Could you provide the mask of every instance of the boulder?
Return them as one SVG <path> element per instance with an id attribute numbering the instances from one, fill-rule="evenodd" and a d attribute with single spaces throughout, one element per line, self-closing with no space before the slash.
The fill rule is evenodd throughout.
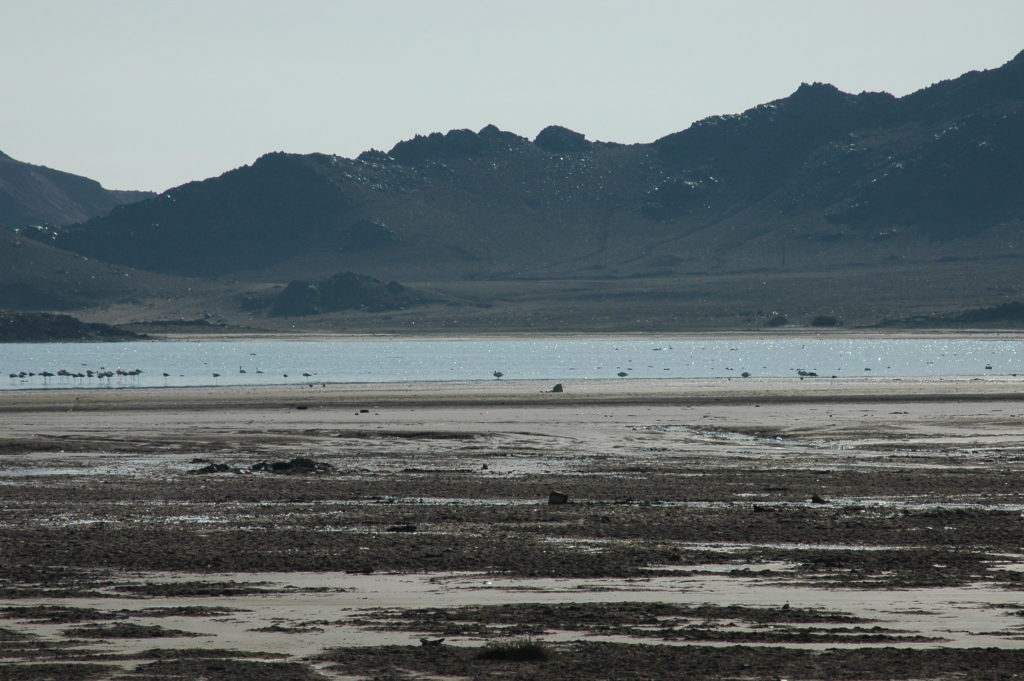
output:
<path id="1" fill-rule="evenodd" d="M 569 496 L 566 494 L 555 491 L 552 491 L 549 495 L 548 503 L 553 505 L 564 504 L 568 503 Z"/>

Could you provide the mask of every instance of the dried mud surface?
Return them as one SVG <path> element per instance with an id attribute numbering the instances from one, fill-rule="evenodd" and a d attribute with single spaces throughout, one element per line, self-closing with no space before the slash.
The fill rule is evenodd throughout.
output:
<path id="1" fill-rule="evenodd" d="M 1015 678 L 1024 661 L 1024 386 L 1006 380 L 942 382 L 625 382 L 571 386 L 556 396 L 528 383 L 266 389 L 68 391 L 0 396 L 0 679 L 546 679 L 793 678 L 806 679 Z M 536 659 L 494 659 L 481 653 L 527 640 L 543 653 Z M 548 503 L 553 490 L 566 495 L 568 503 Z"/>

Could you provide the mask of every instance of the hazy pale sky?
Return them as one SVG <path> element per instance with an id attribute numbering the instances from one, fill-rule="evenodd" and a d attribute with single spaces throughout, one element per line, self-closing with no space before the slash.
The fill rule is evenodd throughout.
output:
<path id="1" fill-rule="evenodd" d="M 459 128 L 479 129 L 489 123 L 531 138 L 548 124 L 565 125 L 593 139 L 626 143 L 652 141 L 710 115 L 736 112 L 792 93 L 801 82 L 826 81 L 846 91 L 882 90 L 901 95 L 970 70 L 999 67 L 1024 48 L 1024 0 L 636 0 L 617 2 L 598 0 L 279 0 L 0 0 L 0 150 L 20 160 L 92 177 L 108 188 L 162 190 L 185 182 L 217 175 L 270 151 L 323 152 L 352 157 L 369 148 L 386 149 L 414 135 Z"/>

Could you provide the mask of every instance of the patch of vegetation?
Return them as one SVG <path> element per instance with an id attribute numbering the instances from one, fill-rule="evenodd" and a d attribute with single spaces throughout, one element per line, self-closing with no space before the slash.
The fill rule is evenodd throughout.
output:
<path id="1" fill-rule="evenodd" d="M 397 629 L 455 636 L 491 637 L 500 635 L 537 636 L 554 629 L 636 637 L 655 637 L 667 640 L 741 642 L 844 641 L 871 642 L 911 640 L 901 632 L 879 627 L 866 628 L 804 627 L 782 626 L 794 623 L 859 623 L 867 620 L 842 612 L 811 608 L 792 608 L 785 604 L 775 607 L 726 606 L 631 602 L 594 603 L 512 604 L 441 609 L 384 609 L 372 611 L 352 622 L 366 627 L 392 631 Z M 736 628 L 736 622 L 746 622 L 756 626 L 773 625 L 771 630 L 748 630 Z"/>
<path id="2" fill-rule="evenodd" d="M 981 649 L 871 647 L 819 650 L 777 646 L 678 646 L 585 642 L 551 647 L 558 651 L 539 664 L 533 664 L 511 677 L 508 667 L 476 658 L 479 649 L 449 646 L 432 649 L 427 655 L 421 646 L 388 646 L 333 649 L 319 656 L 320 660 L 334 663 L 329 669 L 342 675 L 382 678 L 400 678 L 430 676 L 463 677 L 483 681 L 525 677 L 535 681 L 592 681 L 596 679 L 644 679 L 648 681 L 677 681 L 682 678 L 704 681 L 723 679 L 783 678 L 804 680 L 823 679 L 843 679 L 847 681 L 892 681 L 929 678 L 969 678 L 981 681 L 1012 679 L 1024 663 L 1024 650 L 987 648 Z"/>
<path id="3" fill-rule="evenodd" d="M 303 663 L 250 661 L 218 658 L 204 659 L 181 658 L 180 659 L 156 661 L 138 666 L 133 673 L 124 677 L 128 681 L 190 681 L 200 679 L 207 681 L 327 681 L 325 677 Z"/>
<path id="4" fill-rule="evenodd" d="M 741 621 L 757 624 L 801 623 L 858 623 L 866 620 L 844 612 L 810 608 L 770 607 L 699 605 L 684 605 L 664 603 L 622 602 L 594 603 L 511 604 L 406 610 L 386 609 L 371 611 L 362 623 L 370 625 L 379 620 L 392 631 L 397 625 L 408 631 L 424 631 L 456 635 L 469 633 L 485 635 L 497 630 L 536 634 L 550 628 L 565 630 L 599 629 L 603 632 L 628 632 L 649 626 L 672 627 L 691 621 L 707 622 L 713 620 Z"/>
<path id="5" fill-rule="evenodd" d="M 117 590 L 145 596 L 160 597 L 185 597 L 194 596 L 201 597 L 240 596 L 271 592 L 272 590 L 258 586 L 257 583 L 221 582 L 187 581 L 189 582 L 180 582 L 134 584 L 118 586 Z"/>
<path id="6" fill-rule="evenodd" d="M 47 663 L 39 664 L 7 664 L 0 667 L 0 681 L 90 681 L 96 679 L 105 679 L 119 668 L 108 665 L 93 664 Z"/>
<path id="7" fill-rule="evenodd" d="M 992 558 L 984 553 L 941 549 L 921 548 L 917 549 L 860 551 L 842 550 L 801 550 L 785 552 L 786 560 L 799 562 L 798 572 L 813 579 L 817 586 L 831 585 L 843 588 L 912 588 L 949 586 L 987 579 L 1000 579 L 999 575 L 989 570 L 988 563 Z"/>
<path id="8" fill-rule="evenodd" d="M 19 641 L 25 640 L 31 638 L 31 635 L 5 628 L 0 628 L 0 641 L 4 642 Z"/>
<path id="9" fill-rule="evenodd" d="M 201 606 L 169 606 L 167 607 L 157 607 L 145 608 L 135 611 L 125 610 L 119 611 L 127 616 L 150 617 L 215 617 L 243 611 L 239 609 L 232 608 Z"/>
<path id="10" fill-rule="evenodd" d="M 542 641 L 531 638 L 515 638 L 505 641 L 491 641 L 477 654 L 477 658 L 483 660 L 512 661 L 520 662 L 527 661 L 543 661 L 549 658 L 549 651 Z"/>
<path id="11" fill-rule="evenodd" d="M 118 623 L 105 625 L 89 625 L 74 627 L 64 630 L 63 635 L 67 637 L 97 639 L 105 639 L 112 638 L 116 639 L 180 637 L 193 637 L 202 635 L 192 632 L 165 628 L 158 625 L 147 626 L 130 623 Z"/>
<path id="12" fill-rule="evenodd" d="M 241 658 L 274 659 L 289 657 L 285 654 L 257 651 L 243 651 L 224 649 L 186 648 L 177 649 L 156 648 L 130 654 L 130 659 L 164 660 L 169 659 L 173 660 L 211 658 Z"/>
<path id="13" fill-rule="evenodd" d="M 298 634 L 324 630 L 320 627 L 305 625 L 287 626 L 278 624 L 274 624 L 264 627 L 250 629 L 250 631 L 273 633 Z"/>
<path id="14" fill-rule="evenodd" d="M 38 661 L 43 660 L 68 660 L 73 659 L 77 661 L 96 660 L 102 652 L 81 647 L 81 641 L 46 641 L 31 635 L 27 635 L 27 640 L 9 641 L 0 641 L 0 658 L 21 659 Z"/>
<path id="15" fill-rule="evenodd" d="M 124 619 L 125 615 L 118 613 L 106 612 L 93 608 L 84 608 L 50 605 L 40 605 L 38 606 L 21 606 L 7 607 L 0 609 L 0 616 L 9 619 L 23 619 L 38 623 L 60 624 L 86 621 Z"/>

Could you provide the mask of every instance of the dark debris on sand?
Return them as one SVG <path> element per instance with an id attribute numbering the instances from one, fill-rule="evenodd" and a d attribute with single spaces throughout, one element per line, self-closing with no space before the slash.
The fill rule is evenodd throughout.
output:
<path id="1" fill-rule="evenodd" d="M 327 463 L 318 461 L 305 457 L 296 457 L 287 461 L 260 461 L 247 468 L 238 467 L 225 463 L 211 463 L 200 468 L 188 471 L 189 474 L 198 475 L 203 475 L 224 473 L 237 474 L 265 472 L 281 475 L 305 475 L 327 473 L 334 471 L 334 467 Z"/>
<path id="2" fill-rule="evenodd" d="M 394 646 L 333 649 L 317 658 L 332 663 L 329 669 L 339 674 L 377 678 L 408 678 L 425 674 L 487 681 L 512 678 L 539 681 L 591 681 L 595 679 L 640 679 L 658 681 L 778 678 L 809 680 L 832 679 L 851 681 L 908 681 L 912 679 L 968 678 L 979 681 L 1007 681 L 1016 678 L 1024 661 L 1024 650 L 860 648 L 818 651 L 794 648 L 733 646 L 725 647 L 644 645 L 586 642 L 567 644 L 545 644 L 546 654 L 542 660 L 518 661 L 479 659 L 484 647 L 443 646 L 427 649 L 417 646 Z"/>

